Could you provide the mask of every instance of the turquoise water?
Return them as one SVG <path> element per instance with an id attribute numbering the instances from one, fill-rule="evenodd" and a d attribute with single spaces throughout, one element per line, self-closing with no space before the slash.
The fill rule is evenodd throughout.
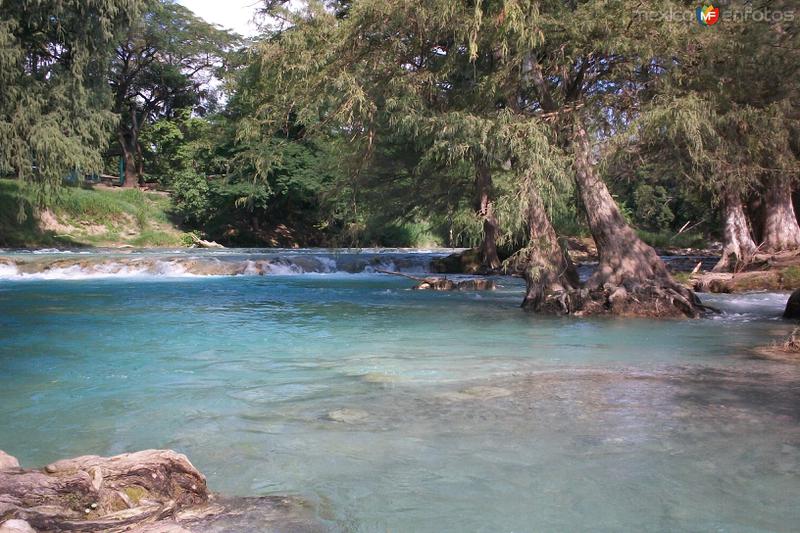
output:
<path id="1" fill-rule="evenodd" d="M 798 367 L 754 359 L 748 349 L 787 335 L 793 325 L 779 319 L 787 294 L 722 295 L 705 300 L 724 309 L 722 316 L 694 321 L 539 318 L 518 310 L 523 288 L 518 279 L 500 278 L 501 290 L 478 293 L 412 292 L 410 280 L 370 272 L 364 265 L 341 272 L 338 267 L 362 256 L 300 251 L 290 253 L 322 258 L 316 274 L 297 267 L 266 275 L 196 276 L 182 268 L 116 269 L 117 255 L 89 255 L 105 266 L 62 266 L 23 276 L 19 267 L 0 267 L 0 447 L 30 467 L 85 453 L 106 455 L 147 448 L 172 448 L 187 454 L 217 492 L 233 495 L 289 494 L 304 497 L 330 529 L 346 531 L 796 531 L 800 520 L 800 371 Z M 371 251 L 364 263 L 424 272 L 431 253 Z M 254 252 L 196 255 L 201 260 L 249 261 L 267 256 Z M 174 256 L 155 258 L 174 266 Z M 3 254 L 16 260 L 30 255 Z"/>

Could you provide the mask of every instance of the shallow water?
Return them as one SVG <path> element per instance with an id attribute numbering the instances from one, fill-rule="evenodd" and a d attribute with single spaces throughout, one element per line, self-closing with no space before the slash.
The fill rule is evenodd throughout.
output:
<path id="1" fill-rule="evenodd" d="M 779 319 L 787 294 L 722 295 L 704 299 L 726 311 L 721 317 L 692 321 L 543 318 L 520 312 L 521 282 L 503 277 L 498 292 L 431 293 L 408 290 L 414 282 L 358 269 L 356 275 L 337 271 L 344 255 L 327 253 L 328 273 L 280 275 L 192 276 L 184 271 L 104 272 L 84 268 L 29 277 L 7 268 L 0 278 L 0 447 L 32 468 L 60 458 L 89 453 L 105 455 L 146 448 L 172 448 L 188 454 L 214 490 L 233 495 L 293 494 L 308 499 L 331 529 L 349 531 L 796 531 L 800 520 L 800 368 L 752 358 L 748 349 L 785 336 L 793 325 Z M 381 266 L 424 272 L 430 252 L 368 251 L 366 265 L 378 254 Z M 241 262 L 263 257 L 264 251 L 216 253 Z M 319 251 L 282 252 L 319 257 Z"/>

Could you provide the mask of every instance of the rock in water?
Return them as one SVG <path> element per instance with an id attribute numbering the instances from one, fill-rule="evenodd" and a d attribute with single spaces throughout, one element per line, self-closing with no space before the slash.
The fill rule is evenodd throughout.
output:
<path id="1" fill-rule="evenodd" d="M 307 502 L 292 497 L 224 498 L 208 493 L 204 476 L 183 455 L 170 450 L 149 450 L 112 457 L 85 456 L 56 462 L 40 470 L 26 470 L 15 468 L 0 471 L 0 521 L 0 533 L 32 533 L 50 531 L 121 533 L 205 533 L 228 531 L 291 532 L 321 532 L 325 530 Z"/>
<path id="2" fill-rule="evenodd" d="M 1 450 L 0 451 L 0 471 L 12 469 L 16 469 L 20 467 L 20 465 L 17 459 Z"/>
<path id="3" fill-rule="evenodd" d="M 139 523 L 154 521 L 173 514 L 180 509 L 205 504 L 209 497 L 205 478 L 184 455 L 168 450 L 148 450 L 112 457 L 86 456 L 56 462 L 40 470 L 13 469 L 0 471 L 0 516 L 25 520 L 36 529 L 47 530 L 103 531 L 117 531 Z"/>
<path id="4" fill-rule="evenodd" d="M 369 414 L 365 411 L 358 409 L 342 408 L 329 412 L 326 418 L 331 421 L 349 424 L 356 423 L 368 418 Z"/>
<path id="5" fill-rule="evenodd" d="M 790 319 L 800 319 L 800 289 L 796 289 L 791 295 L 787 303 L 783 316 L 783 318 Z"/>

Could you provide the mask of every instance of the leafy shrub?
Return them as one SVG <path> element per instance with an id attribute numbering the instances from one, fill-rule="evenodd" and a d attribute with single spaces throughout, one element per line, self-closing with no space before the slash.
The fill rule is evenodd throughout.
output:
<path id="1" fill-rule="evenodd" d="M 191 171 L 184 171 L 177 174 L 173 179 L 173 198 L 176 210 L 186 222 L 200 225 L 206 222 L 213 212 L 211 189 L 207 179 L 203 176 Z"/>
<path id="2" fill-rule="evenodd" d="M 655 186 L 644 183 L 637 186 L 633 193 L 633 199 L 634 209 L 632 214 L 635 224 L 640 227 L 653 231 L 663 231 L 669 228 L 675 217 L 669 205 L 670 197 L 666 189 L 660 185 Z"/>

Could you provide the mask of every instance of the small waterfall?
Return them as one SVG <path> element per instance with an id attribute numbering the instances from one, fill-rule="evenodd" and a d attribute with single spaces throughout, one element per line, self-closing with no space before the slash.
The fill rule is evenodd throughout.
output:
<path id="1" fill-rule="evenodd" d="M 371 274 L 380 270 L 421 274 L 429 273 L 432 259 L 450 254 L 453 250 L 383 250 L 379 249 L 359 250 L 342 249 L 322 250 L 303 249 L 295 250 L 244 250 L 230 249 L 209 251 L 181 250 L 155 252 L 150 250 L 123 252 L 117 251 L 67 251 L 47 249 L 31 252 L 11 252 L 0 256 L 0 279 L 9 280 L 33 279 L 48 280 L 71 280 L 120 277 L 133 278 L 141 277 L 162 278 L 205 276 L 276 276 L 318 274 Z"/>

